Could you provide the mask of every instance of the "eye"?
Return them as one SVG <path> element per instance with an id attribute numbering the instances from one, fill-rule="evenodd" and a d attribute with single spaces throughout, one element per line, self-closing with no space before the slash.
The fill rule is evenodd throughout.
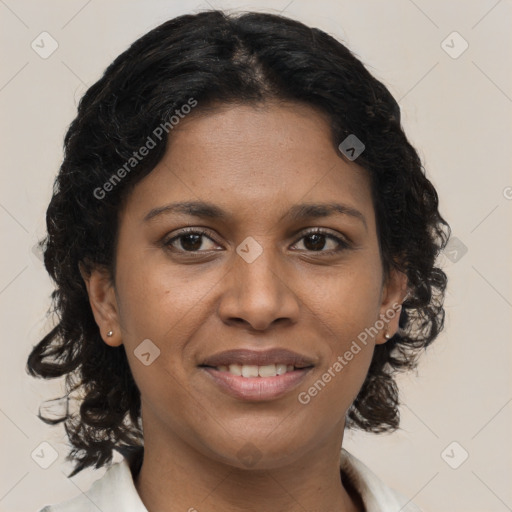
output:
<path id="1" fill-rule="evenodd" d="M 185 253 L 206 252 L 216 249 L 213 247 L 204 247 L 204 241 L 205 239 L 209 240 L 212 244 L 217 245 L 212 238 L 208 236 L 209 232 L 199 229 L 194 228 L 183 230 L 171 238 L 163 241 L 163 245 L 174 251 Z"/>
<path id="2" fill-rule="evenodd" d="M 186 254 L 190 254 L 206 252 L 217 250 L 215 242 L 206 230 L 194 228 L 189 228 L 181 231 L 175 235 L 163 241 L 163 246 L 175 252 Z M 320 228 L 316 228 L 309 231 L 302 236 L 299 241 L 303 240 L 304 249 L 298 249 L 310 252 L 316 252 L 324 254 L 332 254 L 340 252 L 345 249 L 350 248 L 350 244 L 346 240 Z M 204 244 L 206 239 L 210 242 L 211 247 L 208 247 L 208 243 Z M 323 250 L 327 247 L 328 250 Z"/>
<path id="3" fill-rule="evenodd" d="M 350 244 L 345 240 L 325 230 L 318 228 L 309 231 L 302 236 L 300 240 L 304 240 L 303 244 L 305 248 L 304 250 L 312 252 L 318 252 L 326 254 L 332 254 L 350 248 Z M 332 246 L 327 250 L 322 250 L 328 245 Z"/>

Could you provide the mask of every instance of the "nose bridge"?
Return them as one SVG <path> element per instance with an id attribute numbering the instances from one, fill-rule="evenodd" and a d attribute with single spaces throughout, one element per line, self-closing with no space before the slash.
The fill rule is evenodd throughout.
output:
<path id="1" fill-rule="evenodd" d="M 248 236 L 236 249 L 230 274 L 226 281 L 226 288 L 222 297 L 219 312 L 224 321 L 243 320 L 256 329 L 264 329 L 276 319 L 290 319 L 294 324 L 297 320 L 299 308 L 298 300 L 292 288 L 292 283 L 288 282 L 289 278 L 284 271 L 272 240 L 268 238 L 261 238 L 257 240 Z"/>
<path id="2" fill-rule="evenodd" d="M 271 240 L 269 239 L 265 241 L 260 238 L 259 242 L 251 237 L 249 237 L 237 247 L 237 257 L 235 257 L 234 268 L 237 275 L 237 279 L 243 286 L 248 291 L 258 292 L 262 290 L 273 293 L 277 292 L 280 287 L 276 285 L 275 281 L 281 281 L 282 277 L 278 275 L 279 269 L 278 259 L 276 256 L 276 251 Z"/>

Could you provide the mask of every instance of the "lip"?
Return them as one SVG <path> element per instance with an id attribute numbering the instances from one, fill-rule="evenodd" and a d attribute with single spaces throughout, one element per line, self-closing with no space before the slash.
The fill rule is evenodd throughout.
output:
<path id="1" fill-rule="evenodd" d="M 299 369 L 280 375 L 273 377 L 244 377 L 235 375 L 225 371 L 221 371 L 211 367 L 199 367 L 223 392 L 237 399 L 245 401 L 259 402 L 275 400 L 285 395 L 301 384 L 313 367 Z"/>
<path id="2" fill-rule="evenodd" d="M 274 348 L 263 351 L 259 351 L 244 349 L 233 349 L 215 354 L 206 358 L 200 366 L 214 367 L 227 366 L 231 364 L 263 366 L 273 364 L 281 364 L 292 365 L 300 369 L 314 366 L 315 362 L 310 357 L 282 348 Z"/>

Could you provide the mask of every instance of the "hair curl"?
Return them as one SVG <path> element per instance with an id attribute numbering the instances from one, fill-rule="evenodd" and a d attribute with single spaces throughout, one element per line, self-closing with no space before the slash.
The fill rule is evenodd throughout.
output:
<path id="1" fill-rule="evenodd" d="M 72 475 L 89 466 L 99 467 L 111 461 L 114 448 L 124 453 L 143 447 L 140 419 L 140 394 L 130 370 L 123 346 L 112 348 L 104 344 L 93 316 L 79 264 L 89 273 L 93 266 L 105 266 L 114 274 L 118 213 L 129 190 L 154 168 L 165 152 L 166 137 L 101 201 L 92 192 L 103 185 L 146 141 L 149 135 L 192 97 L 198 100 L 198 110 L 214 103 L 257 103 L 275 99 L 309 104 L 326 114 L 331 123 L 334 146 L 353 133 L 367 146 L 356 162 L 370 174 L 382 262 L 386 273 L 393 267 L 407 274 L 409 291 L 400 315 L 398 332 L 385 344 L 377 344 L 365 383 L 347 414 L 347 426 L 377 432 L 399 428 L 398 393 L 394 378 L 396 371 L 415 368 L 418 354 L 436 338 L 444 323 L 443 301 L 447 278 L 434 262 L 448 240 L 450 228 L 438 211 L 438 195 L 426 177 L 419 156 L 400 127 L 400 108 L 389 92 L 344 45 L 322 31 L 281 16 L 256 13 L 231 15 L 215 10 L 170 19 L 136 41 L 110 64 L 100 79 L 88 89 L 78 105 L 78 113 L 65 135 L 64 156 L 47 212 L 47 236 L 44 241 L 44 265 L 57 286 L 51 296 L 58 323 L 33 349 L 26 365 L 30 375 L 51 378 L 65 376 L 67 399 L 76 392 L 80 409 L 51 420 L 40 413 L 40 417 L 51 424 L 63 421 L 72 446 L 69 457 L 77 463 Z"/>

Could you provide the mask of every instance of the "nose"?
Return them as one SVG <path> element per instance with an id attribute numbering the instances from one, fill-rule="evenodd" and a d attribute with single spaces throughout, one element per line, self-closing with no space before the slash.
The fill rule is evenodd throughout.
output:
<path id="1" fill-rule="evenodd" d="M 218 309 L 218 314 L 224 323 L 230 325 L 244 325 L 251 330 L 267 330 L 274 324 L 294 324 L 298 321 L 300 310 L 300 301 L 293 288 L 297 276 L 291 274 L 293 269 L 286 269 L 272 253 L 272 249 L 267 247 L 255 260 L 249 263 L 235 252 L 231 268 L 223 281 L 224 285 Z"/>

